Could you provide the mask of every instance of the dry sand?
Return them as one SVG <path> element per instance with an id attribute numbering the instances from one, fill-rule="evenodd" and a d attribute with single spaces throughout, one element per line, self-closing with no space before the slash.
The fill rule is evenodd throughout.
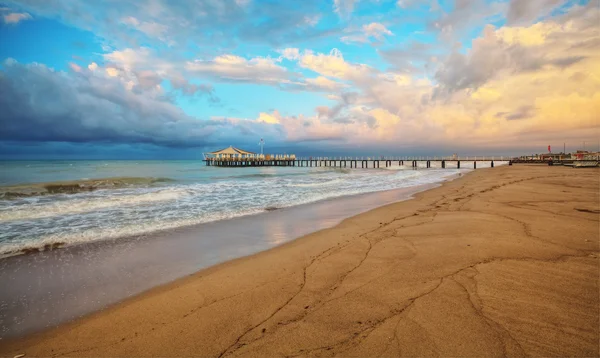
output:
<path id="1" fill-rule="evenodd" d="M 222 264 L 162 287 L 75 322 L 18 340 L 0 343 L 1 355 L 54 356 L 336 356 L 599 356 L 599 170 L 517 165 L 474 171 L 441 187 L 419 194 L 414 200 L 389 205 L 346 220 L 332 229 L 320 231 L 271 250 Z"/>

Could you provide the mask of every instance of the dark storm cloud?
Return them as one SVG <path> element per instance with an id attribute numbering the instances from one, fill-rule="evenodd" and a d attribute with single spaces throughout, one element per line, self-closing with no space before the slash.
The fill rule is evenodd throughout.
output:
<path id="1" fill-rule="evenodd" d="M 72 73 L 58 72 L 39 64 L 24 65 L 8 60 L 0 76 L 0 141 L 35 142 L 110 143 L 141 143 L 170 147 L 200 147 L 220 142 L 246 142 L 248 135 L 262 135 L 273 140 L 281 134 L 274 127 L 252 121 L 235 122 L 228 120 L 198 120 L 187 115 L 164 96 L 147 92 L 128 91 L 118 78 L 97 76 L 91 73 Z"/>

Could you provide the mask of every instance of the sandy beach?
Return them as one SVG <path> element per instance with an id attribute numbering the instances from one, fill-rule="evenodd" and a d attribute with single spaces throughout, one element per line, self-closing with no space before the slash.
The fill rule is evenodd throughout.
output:
<path id="1" fill-rule="evenodd" d="M 514 165 L 474 171 L 418 195 L 414 199 L 388 205 L 345 220 L 331 229 L 322 230 L 267 251 L 221 264 L 152 290 L 84 318 L 40 333 L 15 340 L 0 341 L 0 356 L 84 356 L 105 357 L 128 356 L 346 356 L 599 356 L 600 190 L 599 169 Z"/>

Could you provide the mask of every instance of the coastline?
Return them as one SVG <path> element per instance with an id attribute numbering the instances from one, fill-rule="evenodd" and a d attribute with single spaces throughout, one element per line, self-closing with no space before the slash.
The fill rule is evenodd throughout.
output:
<path id="1" fill-rule="evenodd" d="M 316 231 L 334 226 L 344 219 L 386 204 L 409 199 L 416 193 L 438 186 L 442 182 L 434 184 L 424 184 L 410 187 L 324 199 L 319 201 L 212 222 L 159 231 L 146 235 L 94 241 L 71 245 L 60 248 L 10 256 L 0 259 L 0 282 L 13 283 L 0 290 L 0 339 L 17 337 L 53 327 L 102 309 L 161 285 L 171 282 L 216 264 L 262 251 Z M 452 175 L 445 180 L 451 180 L 459 175 Z"/>
<path id="2" fill-rule="evenodd" d="M 424 171 L 402 170 L 366 172 L 331 169 L 314 171 L 303 168 L 289 168 L 285 170 L 259 170 L 251 168 L 226 170 L 227 176 L 221 168 L 203 167 L 166 163 L 158 167 L 140 168 L 140 177 L 117 176 L 69 181 L 47 181 L 31 184 L 0 188 L 0 215 L 0 221 L 6 228 L 0 238 L 0 257 L 51 250 L 95 241 L 119 239 L 143 235 L 153 235 L 158 232 L 261 213 L 269 209 L 291 207 L 332 198 L 339 198 L 364 193 L 371 193 L 438 182 L 459 171 L 455 170 L 430 170 Z M 89 176 L 88 167 L 68 166 L 68 174 L 74 176 Z M 34 196 L 7 198 L 2 188 L 22 188 L 8 192 L 15 194 L 22 189 Z M 39 190 L 46 192 L 48 187 L 59 192 L 51 195 L 41 195 Z M 53 220 L 60 220 L 60 225 L 54 225 Z M 123 168 L 117 165 L 112 171 Z M 263 185 L 256 184 L 264 179 Z M 39 170 L 33 176 L 40 175 Z M 58 169 L 61 175 L 67 175 Z"/>
<path id="3" fill-rule="evenodd" d="M 242 218 L 260 215 L 273 211 L 280 210 L 288 210 L 293 208 L 304 207 L 325 202 L 369 196 L 374 195 L 384 195 L 387 193 L 401 192 L 406 192 L 409 197 L 399 200 L 406 200 L 412 198 L 413 195 L 422 191 L 431 189 L 444 183 L 444 182 L 454 180 L 466 173 L 456 173 L 442 179 L 438 182 L 422 184 L 406 187 L 338 196 L 325 198 L 310 202 L 297 204 L 289 206 L 277 207 L 268 206 L 259 212 L 253 212 L 237 216 L 224 218 L 206 222 L 196 223 L 156 230 L 151 232 L 134 235 L 118 236 L 106 239 L 102 238 L 92 241 L 72 242 L 74 243 L 57 242 L 49 243 L 39 246 L 25 247 L 19 250 L 5 253 L 0 253 L 0 260 L 14 256 L 27 255 L 33 253 L 75 247 L 81 245 L 99 244 L 103 241 L 126 240 L 134 238 L 138 236 L 154 236 L 162 234 L 168 235 L 171 232 L 180 230 L 193 229 L 203 225 L 221 222 L 225 222 Z M 83 183 L 113 182 L 125 179 L 144 180 L 144 182 L 151 183 L 168 180 L 164 178 L 106 178 L 80 181 Z M 79 185 L 77 181 L 66 181 L 62 182 L 38 183 L 31 184 L 34 187 L 44 188 L 54 186 L 69 188 L 72 185 Z M 89 187 L 84 185 L 79 187 L 82 192 L 95 190 L 95 187 Z M 12 186 L 7 188 L 16 188 L 22 186 Z M 34 194 L 44 195 L 36 191 Z M 390 203 L 385 203 L 377 206 L 386 205 Z"/>
<path id="4" fill-rule="evenodd" d="M 216 265 L 154 289 L 78 320 L 28 337 L 0 342 L 0 354 L 125 356 L 134 355 L 198 355 L 221 356 L 233 354 L 268 355 L 371 355 L 376 351 L 384 355 L 469 355 L 478 354 L 598 355 L 598 280 L 588 276 L 598 270 L 598 195 L 597 170 L 575 173 L 572 168 L 527 167 L 501 168 L 473 171 L 459 178 L 415 195 L 414 199 L 386 205 L 344 220 L 335 227 L 315 232 L 265 251 Z M 570 332 L 558 338 L 551 332 L 537 334 L 534 328 L 559 331 L 562 324 Z M 570 186 L 568 193 L 560 193 L 573 178 L 580 178 L 584 186 Z M 519 296 L 511 308 L 507 292 Z M 513 277 L 522 277 L 528 285 L 512 282 Z M 540 207 L 539 203 L 550 203 L 550 208 Z M 564 216 L 558 226 L 555 216 Z M 560 310 L 571 312 L 571 316 L 560 314 Z M 534 191 L 542 185 L 547 191 Z"/>

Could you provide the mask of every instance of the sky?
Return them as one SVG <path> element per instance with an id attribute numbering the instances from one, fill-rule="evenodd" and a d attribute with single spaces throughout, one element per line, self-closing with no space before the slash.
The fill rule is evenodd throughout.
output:
<path id="1" fill-rule="evenodd" d="M 328 156 L 385 155 L 507 155 L 543 153 L 550 144 L 553 152 L 583 148 L 597 150 L 600 143 L 600 0 L 314 0 L 292 1 L 256 0 L 104 0 L 0 0 L 0 159 L 201 159 L 203 153 L 231 145 L 258 152 L 260 138 L 265 140 L 265 152 Z"/>

